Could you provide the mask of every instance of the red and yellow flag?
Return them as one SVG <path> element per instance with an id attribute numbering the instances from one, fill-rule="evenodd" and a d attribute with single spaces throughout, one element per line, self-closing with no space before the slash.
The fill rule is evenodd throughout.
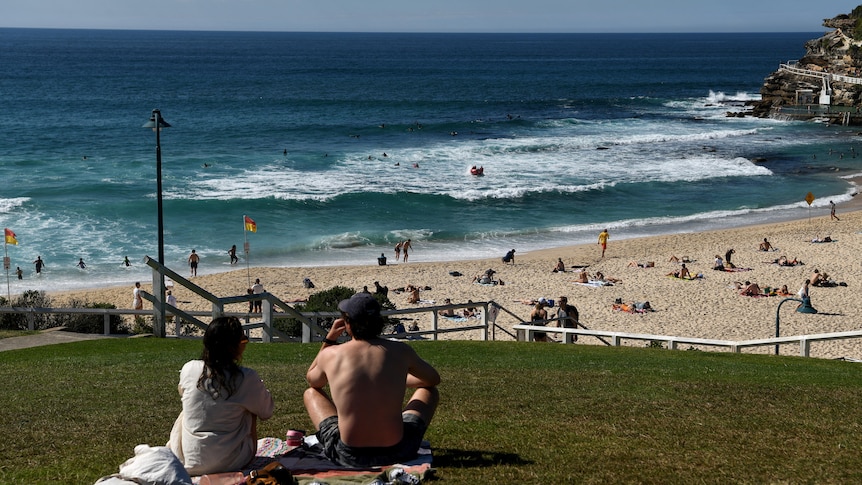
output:
<path id="1" fill-rule="evenodd" d="M 254 221 L 250 218 L 248 216 L 244 216 L 245 230 L 251 232 L 256 232 L 257 228 L 255 221 Z"/>
<path id="2" fill-rule="evenodd" d="M 5 232 L 5 242 L 6 244 L 10 244 L 17 245 L 18 243 L 17 237 L 15 233 L 11 230 L 7 228 L 4 228 Z"/>

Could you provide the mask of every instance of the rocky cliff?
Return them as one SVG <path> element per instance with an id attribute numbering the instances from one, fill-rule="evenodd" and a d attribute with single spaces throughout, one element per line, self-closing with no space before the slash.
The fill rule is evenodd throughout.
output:
<path id="1" fill-rule="evenodd" d="M 831 19 L 824 19 L 823 26 L 831 30 L 821 37 L 805 43 L 806 54 L 796 64 L 796 68 L 819 72 L 856 77 L 862 77 L 862 40 L 856 40 L 862 37 L 862 4 L 848 14 L 843 14 Z M 780 112 L 781 107 L 802 104 L 817 104 L 823 85 L 822 80 L 813 77 L 800 75 L 783 69 L 779 69 L 766 78 L 761 89 L 761 101 L 754 104 L 752 115 L 760 117 L 770 117 Z M 831 106 L 839 106 L 862 107 L 862 85 L 834 81 L 831 85 L 832 90 Z M 805 92 L 810 89 L 810 94 L 799 94 Z"/>

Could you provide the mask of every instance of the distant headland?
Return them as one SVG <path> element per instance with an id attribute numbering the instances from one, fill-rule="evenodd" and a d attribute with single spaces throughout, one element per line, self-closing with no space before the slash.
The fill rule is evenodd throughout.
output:
<path id="1" fill-rule="evenodd" d="M 830 19 L 824 19 L 823 25 L 831 30 L 821 37 L 805 43 L 806 54 L 801 59 L 783 61 L 778 70 L 766 78 L 761 89 L 761 100 L 753 103 L 752 116 L 782 119 L 809 119 L 843 125 L 862 125 L 862 4 L 848 14 L 842 14 Z"/>

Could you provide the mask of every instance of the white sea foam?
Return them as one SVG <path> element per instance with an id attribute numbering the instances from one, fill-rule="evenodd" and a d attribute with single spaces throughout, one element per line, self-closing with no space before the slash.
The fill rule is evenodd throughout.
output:
<path id="1" fill-rule="evenodd" d="M 30 197 L 19 197 L 15 198 L 5 198 L 7 199 L 0 198 L 0 214 L 8 213 L 22 206 L 29 201 L 30 201 Z"/>

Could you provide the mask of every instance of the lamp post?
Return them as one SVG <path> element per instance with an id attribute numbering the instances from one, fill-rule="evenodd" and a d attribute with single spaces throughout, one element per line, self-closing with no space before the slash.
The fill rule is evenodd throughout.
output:
<path id="1" fill-rule="evenodd" d="M 157 205 L 158 261 L 161 266 L 159 270 L 159 276 L 154 283 L 156 290 L 156 296 L 158 300 L 158 310 L 154 327 L 154 333 L 158 337 L 165 337 L 165 284 L 163 267 L 165 262 L 164 253 L 163 201 L 162 190 L 160 131 L 171 126 L 162 117 L 159 109 L 154 109 L 148 122 L 143 125 L 143 127 L 152 129 L 156 135 L 156 168 L 157 190 Z"/>

